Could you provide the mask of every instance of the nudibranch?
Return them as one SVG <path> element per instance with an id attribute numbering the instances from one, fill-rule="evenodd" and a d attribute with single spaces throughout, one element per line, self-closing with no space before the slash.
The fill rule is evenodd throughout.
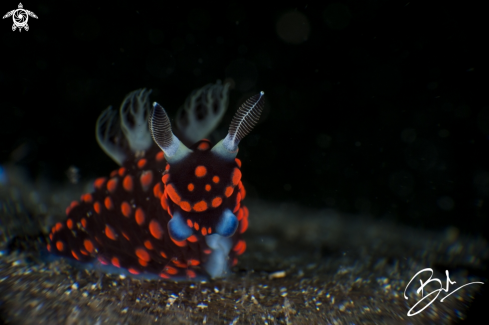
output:
<path id="1" fill-rule="evenodd" d="M 82 195 L 79 201 L 73 201 L 66 210 L 66 220 L 55 224 L 50 231 L 47 251 L 59 256 L 71 258 L 81 262 L 94 262 L 98 265 L 126 270 L 131 274 L 148 274 L 167 279 L 187 279 L 202 275 L 214 278 L 225 276 L 246 248 L 246 244 L 242 237 L 248 226 L 248 209 L 241 203 L 247 194 L 241 180 L 241 161 L 237 158 L 238 144 L 256 125 L 264 106 L 264 92 L 259 93 L 246 100 L 233 117 L 227 136 L 213 147 L 209 140 L 201 140 L 188 147 L 173 133 L 169 118 L 163 107 L 156 103 L 151 106 L 148 101 L 149 91 L 143 89 L 130 93 L 124 100 L 119 113 L 109 108 L 102 113 L 97 122 L 96 133 L 99 144 L 120 166 L 107 177 L 95 179 L 93 192 Z M 210 114 L 214 116 L 212 123 L 221 118 L 228 101 L 228 86 L 219 84 L 208 85 L 193 93 L 184 106 L 187 122 L 179 131 L 188 140 L 213 130 L 201 115 Z"/>

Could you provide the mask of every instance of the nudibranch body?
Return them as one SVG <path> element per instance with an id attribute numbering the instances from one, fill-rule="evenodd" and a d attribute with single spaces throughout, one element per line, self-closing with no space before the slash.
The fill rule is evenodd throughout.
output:
<path id="1" fill-rule="evenodd" d="M 154 103 L 152 111 L 148 101 L 149 91 L 139 90 L 128 95 L 122 104 L 119 115 L 109 107 L 97 120 L 97 140 L 104 150 L 121 166 L 106 177 L 95 179 L 93 192 L 82 195 L 80 201 L 73 201 L 66 210 L 67 218 L 52 227 L 47 248 L 51 253 L 83 262 L 94 262 L 126 270 L 132 274 L 155 274 L 162 278 L 181 279 L 206 274 L 214 278 L 225 276 L 246 248 L 246 244 L 242 237 L 248 226 L 248 209 L 241 203 L 247 194 L 241 180 L 241 161 L 236 157 L 240 140 L 251 131 L 258 120 L 264 105 L 263 92 L 248 99 L 239 109 L 232 120 L 228 135 L 213 147 L 208 139 L 199 141 L 188 148 L 173 134 L 168 116 L 160 104 Z M 212 131 L 205 119 L 191 119 L 197 111 L 213 115 L 212 123 L 221 118 L 227 106 L 228 85 L 217 84 L 206 86 L 193 93 L 186 102 L 183 115 L 187 129 L 180 129 L 181 137 L 188 139 Z"/>

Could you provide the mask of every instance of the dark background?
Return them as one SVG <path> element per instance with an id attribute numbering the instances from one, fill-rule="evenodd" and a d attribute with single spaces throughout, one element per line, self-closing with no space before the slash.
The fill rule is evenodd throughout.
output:
<path id="1" fill-rule="evenodd" d="M 364 214 L 413 226 L 443 230 L 451 226 L 468 235 L 487 237 L 489 186 L 489 107 L 487 99 L 487 20 L 482 9 L 468 3 L 433 1 L 351 1 L 301 4 L 282 2 L 278 5 L 227 2 L 223 4 L 123 1 L 116 6 L 79 1 L 61 2 L 49 1 L 23 2 L 24 8 L 33 11 L 40 19 L 29 18 L 30 31 L 11 32 L 12 18 L 2 20 L 0 27 L 1 60 L 0 65 L 0 163 L 13 162 L 26 167 L 33 178 L 42 176 L 57 182 L 67 182 L 66 169 L 76 165 L 83 179 L 105 175 L 116 166 L 97 146 L 94 133 L 95 122 L 101 111 L 110 105 L 118 107 L 127 92 L 144 87 L 153 89 L 152 98 L 173 114 L 192 90 L 219 79 L 234 81 L 229 110 L 221 126 L 223 136 L 234 111 L 243 100 L 261 90 L 266 92 L 267 106 L 258 126 L 240 145 L 244 179 L 250 196 L 279 203 L 287 201 L 318 208 L 331 207 L 344 212 Z M 1 7 L 3 14 L 17 7 L 17 1 L 3 1 Z"/>

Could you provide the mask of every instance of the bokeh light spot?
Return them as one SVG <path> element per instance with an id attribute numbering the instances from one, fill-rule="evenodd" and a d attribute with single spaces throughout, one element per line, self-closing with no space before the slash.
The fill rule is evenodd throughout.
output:
<path id="1" fill-rule="evenodd" d="M 309 38 L 311 27 L 309 22 L 307 18 L 303 13 L 295 11 L 291 11 L 283 14 L 278 20 L 276 25 L 276 29 L 277 33 L 281 39 L 288 43 L 295 44 L 299 44 L 305 41 Z"/>

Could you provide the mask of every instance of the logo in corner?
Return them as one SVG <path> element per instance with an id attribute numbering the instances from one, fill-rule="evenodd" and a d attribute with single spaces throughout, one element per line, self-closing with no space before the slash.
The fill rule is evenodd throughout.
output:
<path id="1" fill-rule="evenodd" d="M 28 17 L 30 16 L 37 19 L 38 17 L 31 11 L 23 9 L 23 7 L 22 3 L 19 3 L 18 8 L 9 12 L 3 16 L 3 19 L 7 18 L 11 16 L 12 16 L 14 24 L 12 26 L 12 31 L 16 31 L 17 27 L 20 33 L 23 27 L 27 32 L 29 29 L 29 27 L 27 23 L 28 21 Z"/>

